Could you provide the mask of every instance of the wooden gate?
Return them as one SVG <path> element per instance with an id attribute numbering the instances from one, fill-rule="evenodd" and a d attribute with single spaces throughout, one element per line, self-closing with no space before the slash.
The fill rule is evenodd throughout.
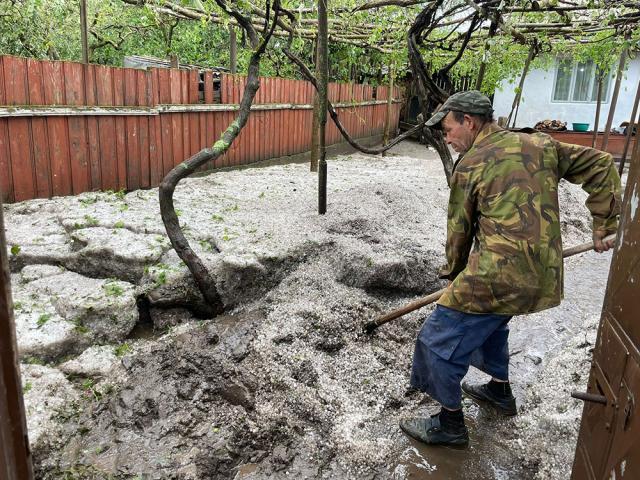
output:
<path id="1" fill-rule="evenodd" d="M 585 403 L 572 474 L 572 480 L 601 479 L 640 479 L 640 369 L 640 155 L 636 154 L 632 161 L 627 183 L 621 223 L 618 235 L 618 244 L 612 261 L 600 325 L 588 385 L 589 399 Z"/>

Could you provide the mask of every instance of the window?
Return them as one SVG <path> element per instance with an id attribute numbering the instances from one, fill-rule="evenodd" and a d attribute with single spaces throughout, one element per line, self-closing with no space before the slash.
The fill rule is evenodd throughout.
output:
<path id="1" fill-rule="evenodd" d="M 562 102 L 596 102 L 597 98 L 598 82 L 596 76 L 596 67 L 592 60 L 577 63 L 573 63 L 569 60 L 559 60 L 557 66 L 554 90 L 553 95 L 553 101 Z M 606 74 L 603 79 L 602 90 L 602 102 L 607 102 L 610 80 L 610 75 Z"/>

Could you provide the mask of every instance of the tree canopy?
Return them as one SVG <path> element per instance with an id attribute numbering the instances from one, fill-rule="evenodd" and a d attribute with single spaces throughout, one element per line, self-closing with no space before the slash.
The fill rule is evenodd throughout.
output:
<path id="1" fill-rule="evenodd" d="M 422 10 L 437 4 L 428 33 L 422 32 L 419 47 L 429 69 L 435 72 L 460 57 L 447 72 L 451 79 L 477 75 L 484 58 L 485 62 L 482 90 L 490 94 L 502 80 L 513 78 L 521 72 L 530 45 L 535 41 L 539 48 L 532 65 L 544 66 L 560 55 L 570 53 L 575 59 L 591 58 L 605 71 L 611 68 L 622 48 L 639 42 L 640 5 L 622 0 L 602 1 L 543 0 L 505 1 L 491 0 L 475 3 L 469 0 L 455 0 L 420 2 L 413 0 L 381 0 L 366 2 L 351 0 L 336 0 L 329 3 L 329 47 L 330 79 L 337 81 L 359 80 L 374 84 L 383 81 L 392 63 L 398 72 L 408 71 L 407 32 Z M 211 0 L 88 0 L 88 13 L 90 60 L 95 63 L 121 65 L 125 55 L 146 55 L 165 58 L 170 54 L 176 54 L 181 62 L 206 66 L 229 66 L 229 28 L 238 23 Z M 0 0 L 0 53 L 55 59 L 78 60 L 81 56 L 78 3 L 63 0 Z M 299 70 L 284 55 L 283 48 L 287 35 L 293 34 L 292 50 L 309 64 L 313 64 L 314 43 L 317 32 L 316 9 L 311 2 L 288 0 L 281 7 L 292 14 L 280 19 L 261 65 L 261 74 L 295 78 L 300 76 Z M 269 7 L 268 0 L 253 2 L 239 0 L 231 3 L 251 20 L 257 31 L 263 31 Z M 240 47 L 238 53 L 239 69 L 246 69 L 251 55 L 251 48 L 239 28 Z M 465 42 L 473 21 L 473 30 Z"/>

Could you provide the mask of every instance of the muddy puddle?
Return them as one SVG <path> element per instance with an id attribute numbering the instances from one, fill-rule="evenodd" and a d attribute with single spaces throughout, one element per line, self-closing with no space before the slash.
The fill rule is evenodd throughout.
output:
<path id="1" fill-rule="evenodd" d="M 501 418 L 490 410 L 471 405 L 465 401 L 466 424 L 469 430 L 470 442 L 467 447 L 455 448 L 449 447 L 428 446 L 409 438 L 409 444 L 400 454 L 400 462 L 389 472 L 394 480 L 407 479 L 444 480 L 474 478 L 479 479 L 510 480 L 524 480 L 532 477 L 532 473 L 523 470 L 516 455 L 511 451 L 509 445 L 505 442 L 504 433 L 509 430 L 515 433 L 514 420 Z"/>

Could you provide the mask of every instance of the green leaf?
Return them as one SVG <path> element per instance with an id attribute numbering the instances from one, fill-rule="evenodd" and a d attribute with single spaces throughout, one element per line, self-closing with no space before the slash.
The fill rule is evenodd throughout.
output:
<path id="1" fill-rule="evenodd" d="M 41 328 L 49 321 L 51 317 L 50 314 L 48 314 L 44 313 L 46 314 L 41 314 L 36 322 L 37 326 L 37 328 Z"/>

